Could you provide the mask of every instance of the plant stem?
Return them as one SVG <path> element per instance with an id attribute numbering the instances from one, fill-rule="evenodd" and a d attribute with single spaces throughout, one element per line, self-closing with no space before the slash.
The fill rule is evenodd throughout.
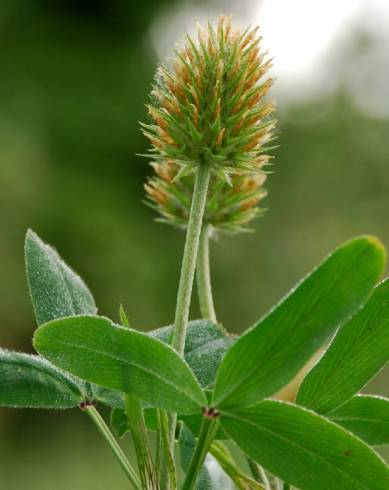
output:
<path id="1" fill-rule="evenodd" d="M 178 291 L 174 326 L 170 344 L 182 357 L 184 352 L 186 332 L 188 322 L 190 305 L 201 231 L 203 218 L 205 210 L 208 189 L 211 172 L 210 166 L 204 163 L 197 165 L 197 170 L 195 178 L 193 194 L 189 217 L 184 250 Z M 170 429 L 169 438 L 169 445 L 171 453 L 174 454 L 175 433 L 177 417 L 173 412 L 169 418 Z"/>
<path id="2" fill-rule="evenodd" d="M 200 430 L 198 441 L 183 485 L 181 490 L 192 490 L 196 482 L 198 474 L 202 466 L 212 443 L 218 427 L 218 418 L 210 418 L 204 416 Z"/>
<path id="3" fill-rule="evenodd" d="M 197 287 L 201 313 L 203 318 L 210 320 L 215 323 L 217 322 L 212 293 L 210 269 L 209 241 L 210 237 L 210 225 L 204 225 L 200 237 L 200 241 L 197 262 L 196 276 L 197 278 Z"/>
<path id="4" fill-rule="evenodd" d="M 104 420 L 94 406 L 87 406 L 84 410 L 89 416 L 95 424 L 100 432 L 106 440 L 110 446 L 119 463 L 123 469 L 132 485 L 136 490 L 142 490 L 142 488 L 138 477 L 135 471 L 132 467 L 130 463 L 127 459 L 121 448 L 110 431 Z"/>
<path id="5" fill-rule="evenodd" d="M 283 483 L 279 478 L 275 478 L 276 490 L 283 490 Z"/>
<path id="6" fill-rule="evenodd" d="M 161 450 L 162 454 L 161 455 L 163 467 L 159 469 L 160 480 L 162 489 L 176 490 L 177 486 L 177 479 L 174 458 L 169 445 L 169 418 L 167 412 L 163 410 L 158 410 L 158 422 Z"/>
<path id="7" fill-rule="evenodd" d="M 239 490 L 245 490 L 249 489 L 254 490 L 265 490 L 265 487 L 259 482 L 255 481 L 246 475 L 239 469 L 227 448 L 225 446 L 221 441 L 216 441 L 211 445 L 210 452 L 214 457 L 224 471 L 235 484 Z M 266 490 L 272 490 L 267 488 L 266 488 Z"/>
<path id="8" fill-rule="evenodd" d="M 247 457 L 247 461 L 250 469 L 255 480 L 263 484 L 265 488 L 265 490 L 271 490 L 271 485 L 264 469 L 254 461 L 251 458 Z"/>
<path id="9" fill-rule="evenodd" d="M 155 458 L 155 464 L 156 470 L 160 484 L 161 488 L 164 489 L 166 488 L 166 482 L 167 476 L 166 478 L 167 473 L 165 469 L 164 454 L 164 448 L 162 436 L 162 430 L 160 417 L 159 415 L 160 409 L 157 410 L 158 418 L 158 423 L 156 433 Z"/>
<path id="10" fill-rule="evenodd" d="M 261 477 L 261 479 L 265 487 L 265 490 L 271 490 L 272 488 L 270 482 L 266 473 L 262 466 L 258 465 L 259 473 Z"/>
<path id="11" fill-rule="evenodd" d="M 186 330 L 188 321 L 192 290 L 201 231 L 206 202 L 211 170 L 209 165 L 203 163 L 198 165 L 195 180 L 192 200 L 184 250 L 176 307 L 174 327 L 171 342 L 172 347 L 181 355 L 183 355 L 185 343 Z"/>
<path id="12" fill-rule="evenodd" d="M 126 395 L 125 397 L 126 411 L 129 425 L 132 435 L 137 458 L 140 477 L 143 489 L 152 490 L 159 490 L 159 485 L 151 452 L 143 412 L 142 404 L 140 399 L 134 396 Z"/>

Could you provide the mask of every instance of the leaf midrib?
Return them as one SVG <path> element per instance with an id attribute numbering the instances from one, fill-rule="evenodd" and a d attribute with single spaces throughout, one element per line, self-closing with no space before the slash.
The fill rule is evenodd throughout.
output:
<path id="1" fill-rule="evenodd" d="M 315 458 L 321 462 L 326 466 L 332 471 L 334 469 L 345 476 L 350 482 L 354 484 L 354 481 L 350 475 L 340 468 L 330 463 L 310 450 L 299 445 L 292 440 L 287 438 L 286 436 L 282 436 L 272 431 L 261 426 L 259 429 L 261 431 L 269 434 L 289 443 L 290 444 L 305 452 L 311 457 Z M 228 416 L 235 419 L 240 420 L 258 429 L 258 427 L 255 423 L 242 417 L 240 417 L 230 412 L 226 412 Z M 364 490 L 364 487 L 358 487 L 362 490 Z"/>
<path id="2" fill-rule="evenodd" d="M 278 308 L 284 306 L 286 301 L 294 296 L 292 295 L 297 292 L 298 288 L 306 284 L 306 280 L 310 278 L 320 270 L 321 265 L 320 265 L 299 282 L 299 284 L 292 289 L 281 301 L 281 303 L 277 305 L 261 320 L 252 328 L 254 329 L 248 331 L 247 335 L 265 323 L 270 321 L 272 316 L 277 312 Z M 238 381 L 234 386 L 230 388 L 226 394 L 217 401 L 219 405 L 225 402 L 230 398 L 232 394 L 240 388 L 247 380 L 251 378 L 253 373 L 259 368 L 255 365 L 252 369 L 246 372 L 245 376 Z M 330 283 L 332 284 L 337 282 L 343 270 L 339 267 L 329 280 L 326 288 L 320 288 L 328 290 Z M 308 312 L 315 311 L 317 303 L 322 303 L 318 297 L 310 306 Z M 270 342 L 264 354 L 267 355 L 273 348 L 276 343 L 273 338 L 273 342 Z M 309 318 L 310 315 L 305 311 L 303 316 L 300 309 L 299 319 L 294 324 L 301 322 L 301 317 Z M 336 328 L 338 328 L 341 324 L 346 322 L 351 316 L 350 312 L 343 321 L 338 321 Z M 291 349 L 286 348 L 281 351 L 284 353 Z M 280 351 L 278 355 L 282 355 Z"/>

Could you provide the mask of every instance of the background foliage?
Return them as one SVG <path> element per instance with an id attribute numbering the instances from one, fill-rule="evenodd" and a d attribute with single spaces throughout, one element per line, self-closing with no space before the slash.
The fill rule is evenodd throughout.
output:
<path id="1" fill-rule="evenodd" d="M 149 35 L 155 21 L 173 14 L 179 6 L 192 4 L 206 13 L 216 8 L 227 13 L 234 10 L 228 2 L 173 2 L 169 0 L 146 0 L 138 2 L 100 0 L 85 2 L 74 0 L 2 0 L 0 7 L 0 218 L 2 229 L 0 240 L 0 345 L 28 352 L 34 323 L 23 270 L 23 241 L 27 226 L 36 230 L 46 241 L 56 246 L 63 257 L 85 278 L 95 295 L 100 313 L 117 319 L 118 303 L 123 302 L 134 325 L 148 330 L 172 322 L 184 234 L 153 222 L 153 213 L 143 205 L 143 183 L 150 170 L 143 159 L 133 155 L 144 152 L 147 144 L 139 130 L 137 121 L 145 118 L 145 105 L 157 59 Z M 389 148 L 389 119 L 371 117 L 357 110 L 343 81 L 343 75 L 360 54 L 375 49 L 374 41 L 356 29 L 347 44 L 339 44 L 327 69 L 337 81 L 337 90 L 310 100 L 282 97 L 279 113 L 280 148 L 276 151 L 275 172 L 267 181 L 269 196 L 265 202 L 270 211 L 255 224 L 256 234 L 222 239 L 212 247 L 215 299 L 219 317 L 229 331 L 240 332 L 283 295 L 291 285 L 340 242 L 362 233 L 378 234 L 389 245 L 388 206 L 389 182 L 388 162 Z M 109 483 L 113 489 L 127 485 L 109 452 L 86 419 L 76 412 L 62 414 L 0 410 L 0 483 L 6 487 L 39 489 L 100 488 Z M 387 372 L 383 371 L 368 391 L 379 389 L 389 395 Z M 191 317 L 199 315 L 195 305 Z M 23 460 L 23 471 L 15 469 Z M 79 430 L 74 436 L 73 423 Z"/>

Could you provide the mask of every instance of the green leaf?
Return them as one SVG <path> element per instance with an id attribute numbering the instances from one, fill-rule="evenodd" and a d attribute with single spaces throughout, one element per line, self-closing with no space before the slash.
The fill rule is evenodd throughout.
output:
<path id="1" fill-rule="evenodd" d="M 196 440 L 193 435 L 187 427 L 183 424 L 181 424 L 178 442 L 179 452 L 180 456 L 180 460 L 182 468 L 185 473 L 188 471 L 196 445 Z M 195 490 L 212 490 L 215 488 L 213 483 L 209 472 L 207 468 L 206 462 L 202 467 L 198 475 L 195 486 Z"/>
<path id="2" fill-rule="evenodd" d="M 386 254 L 382 245 L 375 237 L 362 237 L 348 242 L 339 248 L 305 279 L 263 319 L 235 342 L 225 356 L 219 368 L 215 384 L 213 404 L 219 408 L 233 407 L 251 404 L 273 394 L 289 382 L 330 335 L 354 313 L 366 301 L 371 290 L 383 272 Z"/>
<path id="3" fill-rule="evenodd" d="M 113 408 L 111 412 L 110 421 L 112 427 L 117 437 L 122 438 L 126 433 L 130 431 L 128 420 L 125 410 L 118 408 Z"/>
<path id="4" fill-rule="evenodd" d="M 184 355 L 185 359 L 195 374 L 201 385 L 205 388 L 214 382 L 216 372 L 221 361 L 229 348 L 235 340 L 231 335 L 230 337 L 222 327 L 207 320 L 196 320 L 189 322 L 187 330 Z M 150 335 L 166 343 L 169 343 L 173 327 L 168 326 L 149 332 Z"/>
<path id="5" fill-rule="evenodd" d="M 143 333 L 114 325 L 105 317 L 79 316 L 52 321 L 40 327 L 35 333 L 34 344 L 37 351 L 56 365 L 85 380 L 139 397 L 157 407 L 181 413 L 197 413 L 206 403 L 206 398 L 194 375 L 183 359 L 169 346 Z"/>
<path id="6" fill-rule="evenodd" d="M 343 428 L 315 413 L 294 405 L 271 400 L 267 400 L 248 408 L 222 413 L 220 419 L 225 430 L 240 448 L 248 455 L 273 474 L 286 482 L 303 490 L 327 490 L 331 489 L 342 490 L 381 490 L 389 488 L 389 469 L 378 455 L 366 444 Z"/>
<path id="7" fill-rule="evenodd" d="M 65 264 L 54 249 L 47 245 L 32 231 L 28 230 L 25 243 L 25 259 L 27 278 L 34 311 L 38 325 L 45 323 L 53 319 L 81 314 L 96 314 L 97 310 L 93 297 L 82 279 Z"/>
<path id="8" fill-rule="evenodd" d="M 195 320 L 188 323 L 184 357 L 196 376 L 202 386 L 206 386 L 212 384 L 218 366 L 227 349 L 235 341 L 234 337 L 228 335 L 223 328 L 207 320 Z M 124 409 L 124 398 L 121 392 L 111 390 L 98 386 L 93 389 L 95 399 L 111 407 L 116 411 L 116 409 L 122 409 L 122 414 L 115 413 L 115 420 L 120 419 L 124 422 L 126 417 Z M 178 419 L 184 421 L 194 435 L 198 436 L 202 420 L 202 413 L 197 413 L 192 415 L 186 415 L 178 414 Z M 144 414 L 146 421 L 147 428 L 153 432 L 157 429 L 157 418 L 156 409 L 144 404 Z M 168 344 L 173 326 L 166 326 L 146 333 Z M 223 430 L 219 427 L 216 435 L 216 439 L 228 439 Z M 127 427 L 126 432 L 130 429 Z"/>
<path id="9" fill-rule="evenodd" d="M 91 387 L 93 398 L 96 402 L 100 402 L 112 408 L 116 408 L 125 409 L 125 403 L 124 394 L 118 390 L 114 390 L 107 388 L 94 384 L 92 384 Z"/>
<path id="10" fill-rule="evenodd" d="M 353 397 L 344 404 L 328 414 L 329 418 L 354 434 L 370 445 L 376 446 L 389 444 L 389 400 L 385 398 L 368 395 L 358 395 Z"/>
<path id="11" fill-rule="evenodd" d="M 130 431 L 130 427 L 128 422 L 128 418 L 125 409 L 114 407 L 111 412 L 111 424 L 116 433 L 119 437 L 123 437 L 126 433 Z M 144 408 L 143 413 L 145 420 L 147 429 L 151 431 L 156 431 L 158 428 L 158 413 L 157 409 L 153 408 Z"/>
<path id="12" fill-rule="evenodd" d="M 111 421 L 116 432 L 121 437 L 130 430 L 128 423 L 126 425 L 127 416 L 125 410 L 118 405 L 114 406 L 112 403 Z M 197 437 L 199 436 L 203 414 L 183 415 L 178 413 L 178 420 L 184 423 L 193 434 Z M 148 430 L 155 431 L 158 429 L 158 416 L 157 409 L 153 408 L 144 404 L 144 414 L 146 425 Z M 215 436 L 215 440 L 226 440 L 228 437 L 224 430 L 219 425 Z"/>
<path id="13" fill-rule="evenodd" d="M 216 371 L 225 353 L 235 340 L 235 338 L 228 335 L 222 327 L 207 320 L 195 320 L 188 323 L 184 358 L 191 368 L 202 386 L 207 387 L 213 383 Z M 124 409 L 124 398 L 121 392 L 108 389 L 99 386 L 93 387 L 95 399 L 111 407 Z M 168 344 L 172 330 L 172 326 L 166 326 L 146 333 L 147 334 Z M 200 426 L 202 419 L 201 414 L 194 416 Z"/>
<path id="14" fill-rule="evenodd" d="M 385 364 L 389 358 L 389 280 L 387 279 L 375 288 L 374 293 L 361 311 L 339 330 L 323 357 L 307 375 L 302 384 L 297 397 L 297 403 L 312 409 L 319 413 L 325 414 L 344 403 L 362 388 Z"/>
<path id="15" fill-rule="evenodd" d="M 22 353 L 0 350 L 0 406 L 6 406 L 32 408 L 59 409 L 64 409 L 79 406 L 83 399 L 81 388 L 74 379 L 56 368 L 47 361 L 39 357 Z"/>

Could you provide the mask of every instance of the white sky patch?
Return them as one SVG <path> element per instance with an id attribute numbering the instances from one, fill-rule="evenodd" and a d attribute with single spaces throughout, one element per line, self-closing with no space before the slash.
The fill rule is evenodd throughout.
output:
<path id="1" fill-rule="evenodd" d="M 269 49 L 274 57 L 275 72 L 280 75 L 285 74 L 289 76 L 304 76 L 306 70 L 312 69 L 320 57 L 327 52 L 339 32 L 346 29 L 360 11 L 365 0 L 328 0 L 324 1 L 306 0 L 264 0 L 254 14 L 255 19 L 260 26 L 264 41 L 264 46 Z"/>
<path id="2" fill-rule="evenodd" d="M 371 117 L 389 117 L 389 45 L 389 0 L 328 0 L 324 1 L 306 0 L 264 0 L 258 6 L 253 16 L 260 26 L 264 41 L 264 47 L 268 48 L 274 58 L 274 74 L 277 78 L 275 89 L 282 105 L 284 100 L 316 99 L 327 95 L 336 89 L 340 82 L 345 85 L 356 107 L 362 112 Z M 346 60 L 345 66 L 337 66 L 336 61 L 339 46 L 344 46 L 348 35 L 356 26 L 380 40 L 383 47 L 372 49 L 366 53 L 355 53 L 355 57 Z"/>
<path id="3" fill-rule="evenodd" d="M 274 61 L 272 73 L 276 78 L 274 90 L 281 110 L 284 102 L 315 99 L 325 96 L 334 91 L 340 83 L 345 85 L 359 110 L 372 117 L 389 117 L 389 10 L 389 0 L 253 0 L 244 4 L 244 9 L 238 2 L 225 4 L 226 0 L 212 0 L 206 9 L 193 2 L 186 2 L 183 6 L 178 5 L 175 11 L 171 8 L 154 23 L 150 32 L 150 38 L 159 58 L 163 59 L 171 54 L 176 43 L 182 43 L 184 30 L 187 29 L 190 34 L 196 33 L 196 19 L 204 26 L 207 20 L 216 21 L 219 12 L 232 14 L 235 25 L 242 26 L 248 24 L 259 25 L 263 41 L 263 48 L 268 50 Z M 336 66 L 338 47 L 347 44 L 348 36 L 356 26 L 372 34 L 381 43 L 380 52 L 354 53 L 355 58 L 346 59 L 348 67 Z M 370 96 L 365 95 L 370 89 Z"/>

